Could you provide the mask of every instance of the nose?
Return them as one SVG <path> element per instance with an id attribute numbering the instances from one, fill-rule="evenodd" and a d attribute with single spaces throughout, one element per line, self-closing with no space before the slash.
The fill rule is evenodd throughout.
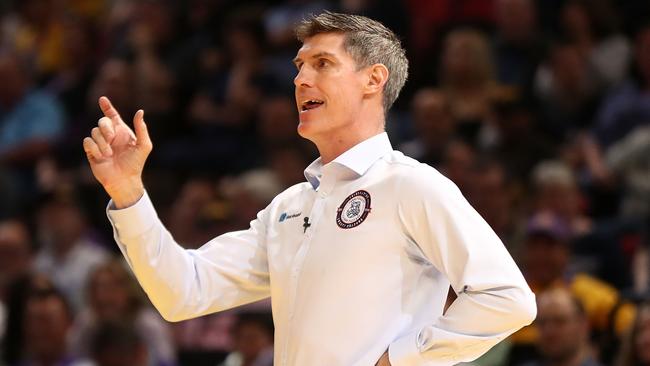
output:
<path id="1" fill-rule="evenodd" d="M 307 65 L 303 65 L 298 72 L 294 79 L 294 85 L 297 87 L 311 87 L 312 85 L 312 79 L 311 74 L 308 69 L 309 69 Z"/>

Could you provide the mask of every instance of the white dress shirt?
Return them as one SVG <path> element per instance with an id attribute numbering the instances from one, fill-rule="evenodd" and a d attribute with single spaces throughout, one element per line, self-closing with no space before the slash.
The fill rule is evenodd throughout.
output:
<path id="1" fill-rule="evenodd" d="M 391 365 L 449 365 L 473 360 L 519 328 L 532 322 L 536 314 L 535 298 L 513 260 L 495 233 L 465 199 L 454 184 L 434 169 L 393 150 L 386 134 L 382 133 L 360 143 L 324 166 L 318 159 L 304 171 L 308 182 L 295 185 L 280 194 L 252 221 L 249 229 L 220 235 L 197 250 L 185 250 L 178 245 L 160 222 L 146 193 L 134 206 L 119 210 L 108 209 L 117 242 L 141 284 L 156 307 L 167 320 L 178 321 L 222 310 L 271 296 L 275 329 L 275 364 L 283 366 L 372 366 L 388 348 Z M 450 283 L 458 297 L 443 316 L 443 310 Z"/>

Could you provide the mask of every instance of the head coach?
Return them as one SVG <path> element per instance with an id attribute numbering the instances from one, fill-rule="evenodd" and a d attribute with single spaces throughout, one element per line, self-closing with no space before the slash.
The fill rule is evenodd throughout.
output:
<path id="1" fill-rule="evenodd" d="M 271 297 L 275 328 L 275 364 L 296 366 L 449 365 L 472 360 L 536 317 L 535 299 L 518 268 L 495 233 L 465 199 L 454 184 L 430 166 L 418 162 L 393 149 L 384 128 L 386 114 L 407 79 L 408 61 L 397 37 L 382 24 L 361 16 L 325 12 L 307 19 L 297 26 L 297 35 L 302 45 L 293 61 L 296 66 L 295 95 L 299 116 L 298 133 L 315 144 L 321 156 L 305 169 L 306 181 L 281 192 L 251 223 L 249 229 L 220 235 L 194 251 L 181 248 L 161 223 L 142 183 L 141 174 L 152 145 L 141 109 L 134 115 L 134 133 L 104 96 L 98 101 L 105 115 L 83 144 L 94 175 L 112 198 L 107 210 L 119 248 L 158 311 L 169 321 L 179 321 Z M 443 315 L 449 284 L 458 296 Z"/>

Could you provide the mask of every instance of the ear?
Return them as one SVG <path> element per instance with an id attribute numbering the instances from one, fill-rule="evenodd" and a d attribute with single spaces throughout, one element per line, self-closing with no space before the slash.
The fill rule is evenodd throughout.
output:
<path id="1" fill-rule="evenodd" d="M 386 66 L 382 64 L 375 64 L 368 67 L 368 71 L 367 74 L 368 78 L 365 86 L 364 87 L 364 94 L 373 94 L 382 93 L 385 85 L 388 80 L 389 72 Z"/>

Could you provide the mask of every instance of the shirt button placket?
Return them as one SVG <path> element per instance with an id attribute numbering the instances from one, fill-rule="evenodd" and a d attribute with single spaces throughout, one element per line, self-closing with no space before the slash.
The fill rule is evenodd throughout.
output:
<path id="1" fill-rule="evenodd" d="M 313 233 L 317 228 L 321 217 L 323 213 L 324 206 L 331 186 L 326 180 L 322 180 L 317 193 L 317 198 L 308 217 L 311 219 L 311 225 L 306 231 L 301 245 L 290 273 L 289 305 L 288 320 L 288 328 L 290 333 L 293 326 L 293 321 L 295 313 L 296 300 L 301 270 L 308 253 L 312 241 Z M 282 358 L 282 366 L 287 365 L 287 354 L 289 346 L 290 334 L 286 340 Z"/>

